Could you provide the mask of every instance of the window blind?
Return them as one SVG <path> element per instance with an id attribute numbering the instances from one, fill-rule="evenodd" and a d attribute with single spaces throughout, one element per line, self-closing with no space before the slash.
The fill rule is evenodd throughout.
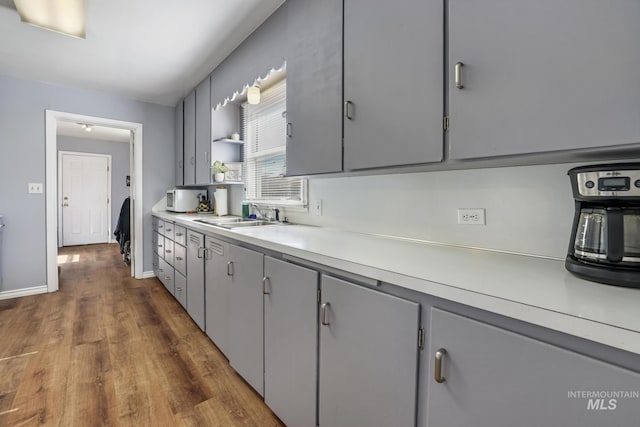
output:
<path id="1" fill-rule="evenodd" d="M 260 103 L 256 105 L 242 104 L 242 121 L 245 144 L 245 180 L 246 194 L 248 201 L 265 204 L 280 205 L 306 205 L 305 195 L 306 181 L 300 178 L 285 178 L 286 166 L 286 81 L 282 80 L 261 93 Z"/>

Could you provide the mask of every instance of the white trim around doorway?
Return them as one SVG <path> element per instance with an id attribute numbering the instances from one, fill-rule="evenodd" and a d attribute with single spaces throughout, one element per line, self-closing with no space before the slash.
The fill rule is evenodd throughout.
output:
<path id="1" fill-rule="evenodd" d="M 136 278 L 143 278 L 143 212 L 142 199 L 143 183 L 142 179 L 143 141 L 143 127 L 141 123 L 130 122 L 49 110 L 45 110 L 45 154 L 46 238 L 47 288 L 47 292 L 53 292 L 58 290 L 58 274 L 57 263 L 58 241 L 58 189 L 57 180 L 58 176 L 57 131 L 58 122 L 70 121 L 124 129 L 132 131 L 133 168 L 131 177 L 133 189 L 131 199 L 133 204 L 132 257 L 132 276 Z"/>

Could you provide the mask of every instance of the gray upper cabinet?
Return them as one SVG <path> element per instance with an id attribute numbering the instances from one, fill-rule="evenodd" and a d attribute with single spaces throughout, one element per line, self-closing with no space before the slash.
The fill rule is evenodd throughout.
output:
<path id="1" fill-rule="evenodd" d="M 640 374 L 487 324 L 438 309 L 434 307 L 431 311 L 430 338 L 430 371 L 427 395 L 427 426 L 432 427 L 466 426 L 481 427 L 510 426 L 530 427 L 547 426 L 579 426 L 588 427 L 636 425 L 639 413 L 637 399 L 588 398 L 572 395 L 571 392 L 628 391 L 637 391 L 640 383 Z M 440 350 L 440 370 L 436 365 L 436 354 Z"/>
<path id="2" fill-rule="evenodd" d="M 287 426 L 316 427 L 317 340 L 318 326 L 317 297 L 319 272 L 268 257 L 265 257 L 265 280 L 263 284 L 264 302 L 264 352 L 265 373 L 264 394 L 265 402 Z"/>
<path id="3" fill-rule="evenodd" d="M 228 271 L 229 255 L 229 244 L 225 242 L 206 236 L 205 241 L 207 255 L 205 263 L 205 297 L 206 333 L 225 356 L 229 357 L 229 307 L 231 282 L 230 267 Z"/>
<path id="4" fill-rule="evenodd" d="M 344 170 L 351 170 L 437 162 L 443 159 L 443 2 L 431 0 L 401 0 L 393 2 L 376 2 L 374 7 L 369 0 L 344 0 Z"/>
<path id="5" fill-rule="evenodd" d="M 640 142 L 640 50 L 637 45 L 640 38 L 640 1 L 565 0 L 560 4 L 553 0 L 483 0 L 450 0 L 449 5 L 449 79 L 450 129 L 449 150 L 451 159 L 468 159 L 610 146 Z M 456 86 L 456 63 L 460 80 Z"/>
<path id="6" fill-rule="evenodd" d="M 201 330 L 205 330 L 205 281 L 204 248 L 204 235 L 190 230 L 187 230 L 187 268 L 186 283 L 187 287 L 186 296 L 186 305 L 187 311 L 195 323 L 199 326 Z"/>
<path id="7" fill-rule="evenodd" d="M 321 309 L 319 377 L 319 426 L 411 427 L 416 425 L 419 307 L 417 303 L 386 294 L 361 286 L 323 275 L 321 282 Z"/>
<path id="8" fill-rule="evenodd" d="M 184 114 L 184 104 L 182 100 L 176 105 L 176 113 L 175 117 L 176 125 L 175 148 L 175 186 L 182 186 L 184 183 Z"/>
<path id="9" fill-rule="evenodd" d="M 184 185 L 194 185 L 196 181 L 195 171 L 196 159 L 196 94 L 194 90 L 184 99 L 184 119 L 183 123 L 184 135 L 184 177 L 183 181 Z"/>
<path id="10" fill-rule="evenodd" d="M 287 172 L 289 176 L 326 173 L 342 171 L 342 22 L 343 0 L 287 0 L 288 17 L 287 78 Z"/>
<path id="11" fill-rule="evenodd" d="M 233 245 L 229 245 L 230 264 L 228 266 L 228 273 L 231 279 L 229 298 L 229 363 L 262 397 L 264 394 L 263 385 L 264 381 L 263 314 L 263 295 L 262 291 L 263 263 L 264 254 L 258 252 Z"/>
<path id="12" fill-rule="evenodd" d="M 211 95 L 210 80 L 208 76 L 196 87 L 195 92 L 196 96 L 195 101 L 196 105 L 195 110 L 195 183 L 199 185 L 211 183 Z"/>

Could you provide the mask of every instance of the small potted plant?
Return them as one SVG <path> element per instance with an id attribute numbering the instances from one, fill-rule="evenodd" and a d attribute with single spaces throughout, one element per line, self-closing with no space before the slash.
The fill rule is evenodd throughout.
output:
<path id="1" fill-rule="evenodd" d="M 211 167 L 214 173 L 213 175 L 214 181 L 215 182 L 223 182 L 225 179 L 225 174 L 228 170 L 228 167 L 224 165 L 224 164 L 217 160 L 216 160 L 212 166 Z"/>

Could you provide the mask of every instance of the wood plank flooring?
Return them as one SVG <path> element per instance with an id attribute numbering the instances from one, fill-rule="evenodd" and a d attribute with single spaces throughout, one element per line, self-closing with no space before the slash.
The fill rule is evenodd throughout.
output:
<path id="1" fill-rule="evenodd" d="M 284 426 L 257 395 L 232 369 L 225 358 L 156 279 L 134 280 L 120 256 L 117 245 L 91 245 L 63 248 L 60 252 L 61 268 L 59 292 L 0 301 L 0 426 L 244 426 Z"/>

